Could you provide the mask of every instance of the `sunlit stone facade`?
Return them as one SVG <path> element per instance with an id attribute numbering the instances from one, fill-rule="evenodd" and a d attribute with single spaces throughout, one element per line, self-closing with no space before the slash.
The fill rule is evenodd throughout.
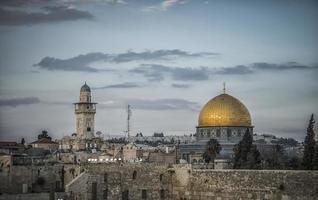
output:
<path id="1" fill-rule="evenodd" d="M 76 121 L 76 129 L 77 137 L 80 139 L 92 139 L 94 136 L 94 118 L 96 111 L 96 103 L 91 102 L 91 91 L 88 85 L 86 83 L 81 87 L 80 94 L 80 101 L 76 103 L 74 103 L 75 107 Z"/>

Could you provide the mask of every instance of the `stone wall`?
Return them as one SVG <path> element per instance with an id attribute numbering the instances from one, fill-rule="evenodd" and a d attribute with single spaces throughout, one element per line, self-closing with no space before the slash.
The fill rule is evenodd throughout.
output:
<path id="1" fill-rule="evenodd" d="M 115 164 L 92 164 L 85 166 L 86 170 L 82 178 L 79 178 L 67 186 L 67 191 L 78 194 L 77 199 L 85 199 L 89 200 L 100 199 L 125 199 L 126 195 L 130 200 L 138 199 L 180 199 L 185 200 L 194 199 L 213 199 L 217 200 L 230 199 L 267 199 L 280 200 L 303 199 L 314 200 L 318 195 L 318 171 L 282 171 L 260 170 L 192 170 L 191 165 L 176 165 L 172 166 L 147 164 L 127 164 L 123 165 Z M 96 186 L 92 186 L 95 182 Z"/>
<path id="2" fill-rule="evenodd" d="M 266 170 L 191 170 L 186 167 L 184 168 L 176 168 L 175 171 L 173 186 L 174 199 L 245 199 L 263 199 L 278 200 L 282 199 L 286 200 L 291 199 L 316 199 L 318 195 L 318 171 L 298 171 Z"/>
<path id="3" fill-rule="evenodd" d="M 0 200 L 5 199 L 19 199 L 21 195 L 9 195 L 8 193 L 18 194 L 23 192 L 23 184 L 27 184 L 27 192 L 46 192 L 49 194 L 52 184 L 57 181 L 62 181 L 60 175 L 62 169 L 64 169 L 64 184 L 65 182 L 68 197 L 63 199 L 78 200 L 127 199 L 133 200 L 148 199 L 165 199 L 169 200 L 176 199 L 184 200 L 209 199 L 221 200 L 228 199 L 255 199 L 286 200 L 303 199 L 314 200 L 318 195 L 318 171 L 304 171 L 262 170 L 223 170 L 193 169 L 191 165 L 161 165 L 150 163 L 131 163 L 121 164 L 115 163 L 111 164 L 99 163 L 100 164 L 39 166 L 13 166 L 10 170 L 10 174 L 4 171 L 0 173 Z M 45 184 L 40 187 L 34 184 L 39 176 L 45 178 Z M 46 199 L 46 197 L 42 197 L 37 199 Z M 30 199 L 28 195 L 24 199 Z"/>
<path id="4" fill-rule="evenodd" d="M 0 171 L 0 193 L 11 193 L 15 194 L 19 193 L 36 192 L 48 192 L 52 189 L 57 189 L 58 190 L 63 188 L 63 182 L 62 177 L 63 165 L 50 165 L 28 166 L 17 166 L 13 165 L 7 170 Z"/>

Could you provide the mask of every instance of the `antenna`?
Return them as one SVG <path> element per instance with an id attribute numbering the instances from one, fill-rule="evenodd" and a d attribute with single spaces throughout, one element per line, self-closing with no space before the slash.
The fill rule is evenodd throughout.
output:
<path id="1" fill-rule="evenodd" d="M 127 108 L 127 131 L 128 141 L 130 138 L 130 119 L 132 114 L 131 107 L 128 103 Z"/>
<path id="2" fill-rule="evenodd" d="M 223 82 L 223 92 L 225 95 L 226 91 L 226 84 L 227 83 Z"/>

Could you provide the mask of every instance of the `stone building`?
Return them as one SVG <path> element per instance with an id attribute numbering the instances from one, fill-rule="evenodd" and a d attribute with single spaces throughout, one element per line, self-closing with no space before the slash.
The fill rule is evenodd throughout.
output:
<path id="1" fill-rule="evenodd" d="M 224 159 L 230 159 L 233 153 L 233 148 L 243 137 L 248 128 L 250 134 L 253 134 L 253 128 L 250 113 L 244 104 L 236 98 L 230 95 L 225 93 L 225 87 L 224 92 L 208 101 L 203 107 L 199 113 L 198 124 L 196 128 L 196 141 L 192 143 L 179 145 L 180 159 L 184 160 L 189 163 L 198 163 L 203 162 L 202 155 L 205 149 L 207 142 L 211 139 L 217 139 L 223 149 L 220 153 L 219 158 Z"/>
<path id="2" fill-rule="evenodd" d="M 92 139 L 94 136 L 94 118 L 96 111 L 96 104 L 98 103 L 93 103 L 91 100 L 91 91 L 89 86 L 86 83 L 81 87 L 80 92 L 80 98 L 79 102 L 75 103 L 74 102 L 75 107 L 76 121 L 76 129 L 77 137 L 80 139 Z"/>
<path id="3" fill-rule="evenodd" d="M 40 148 L 46 150 L 52 151 L 57 150 L 59 146 L 57 142 L 51 140 L 53 139 L 49 138 L 42 138 L 35 141 L 31 143 L 31 144 L 33 148 Z"/>
<path id="4" fill-rule="evenodd" d="M 66 136 L 59 140 L 59 149 L 64 150 L 71 150 L 75 151 L 99 149 L 102 145 L 102 139 L 95 137 L 94 127 L 95 123 L 94 119 L 96 112 L 96 103 L 92 102 L 91 91 L 90 87 L 86 83 L 81 87 L 80 91 L 79 102 L 74 103 L 75 107 L 76 123 L 76 133 L 74 133 L 70 136 Z"/>

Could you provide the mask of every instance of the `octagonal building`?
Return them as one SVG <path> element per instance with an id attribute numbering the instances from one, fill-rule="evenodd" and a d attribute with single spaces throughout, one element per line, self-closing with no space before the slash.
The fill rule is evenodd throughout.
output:
<path id="1" fill-rule="evenodd" d="M 198 141 L 207 140 L 212 138 L 216 139 L 221 143 L 235 143 L 239 142 L 242 138 L 247 129 L 249 129 L 250 134 L 253 134 L 253 129 L 251 117 L 249 112 L 245 105 L 240 101 L 234 97 L 228 94 L 224 93 L 213 98 L 206 103 L 201 110 L 199 115 L 198 124 L 196 128 L 196 137 Z"/>

